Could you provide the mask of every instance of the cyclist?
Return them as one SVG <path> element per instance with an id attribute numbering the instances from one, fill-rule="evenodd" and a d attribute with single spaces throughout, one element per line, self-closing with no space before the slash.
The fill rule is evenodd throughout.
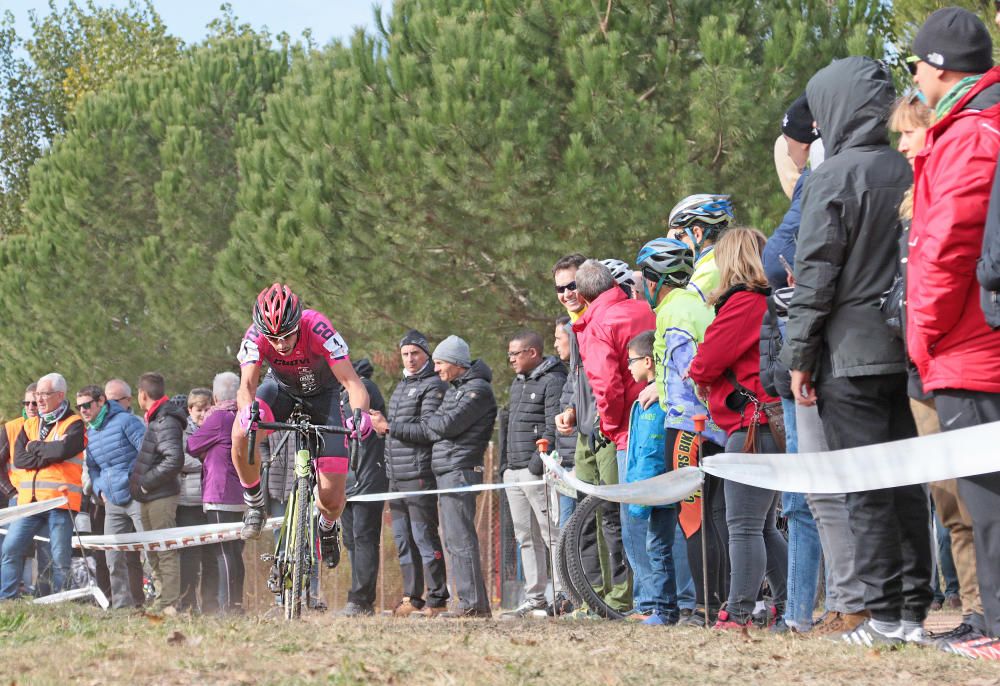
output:
<path id="1" fill-rule="evenodd" d="M 695 270 L 687 288 L 696 291 L 705 302 L 708 295 L 718 288 L 720 277 L 713 253 L 715 242 L 734 219 L 733 207 L 729 195 L 697 194 L 685 198 L 675 205 L 669 215 L 668 237 L 678 240 L 686 244 L 693 250 L 695 259 Z"/>
<path id="2" fill-rule="evenodd" d="M 342 417 L 336 380 L 346 390 L 352 410 L 362 409 L 360 432 L 362 440 L 372 432 L 368 393 L 349 360 L 347 343 L 324 315 L 314 310 L 303 310 L 299 299 L 287 285 L 276 283 L 259 293 L 253 308 L 253 323 L 246 333 L 237 356 L 241 366 L 241 382 L 237 397 L 239 422 L 234 423 L 232 459 L 244 490 L 244 500 L 247 506 L 241 538 L 252 539 L 259 537 L 265 518 L 259 459 L 249 465 L 247 432 L 250 420 L 250 404 L 257 398 L 262 421 L 286 421 L 296 403 L 301 403 L 313 423 L 339 425 L 354 431 L 353 417 Z M 338 520 L 346 504 L 345 489 L 349 461 L 346 441 L 338 437 L 329 436 L 319 442 L 316 469 L 318 477 L 318 494 L 320 553 L 329 568 L 339 563 Z M 267 375 L 259 382 L 264 361 L 270 366 Z M 257 444 L 264 442 L 267 432 L 261 431 L 256 434 Z"/>

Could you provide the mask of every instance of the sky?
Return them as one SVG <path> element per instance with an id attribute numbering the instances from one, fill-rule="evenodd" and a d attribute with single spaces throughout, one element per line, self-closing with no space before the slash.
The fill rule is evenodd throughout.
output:
<path id="1" fill-rule="evenodd" d="M 295 41 L 305 28 L 311 28 L 315 42 L 322 46 L 334 38 L 348 39 L 357 26 L 374 29 L 373 0 L 231 0 L 233 11 L 241 23 L 249 23 L 255 28 L 267 27 L 273 36 L 286 31 Z M 206 25 L 221 14 L 219 7 L 223 0 L 153 0 L 152 4 L 163 20 L 169 32 L 187 43 L 198 42 L 206 36 Z M 0 12 L 8 10 L 14 14 L 18 33 L 23 39 L 30 36 L 29 11 L 34 10 L 41 16 L 48 14 L 48 0 L 0 0 Z M 127 0 L 93 0 L 98 7 L 127 7 Z M 61 9 L 68 4 L 68 0 L 56 0 L 56 6 Z M 390 0 L 383 0 L 382 6 L 391 6 Z M 87 0 L 78 0 L 78 5 L 85 5 Z"/>

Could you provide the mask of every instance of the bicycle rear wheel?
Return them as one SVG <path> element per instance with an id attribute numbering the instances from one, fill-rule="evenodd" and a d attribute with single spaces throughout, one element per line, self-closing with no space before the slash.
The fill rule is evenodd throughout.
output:
<path id="1" fill-rule="evenodd" d="M 566 534 L 566 527 L 564 527 L 557 540 L 555 545 L 554 556 L 555 573 L 561 584 L 574 606 L 579 606 L 581 602 L 581 598 L 579 594 L 576 590 L 570 577 L 567 564 L 567 556 L 566 549 L 568 542 L 568 538 Z"/>
<path id="2" fill-rule="evenodd" d="M 563 556 L 570 583 L 568 584 L 593 612 L 607 619 L 622 619 L 624 615 L 608 605 L 592 586 L 585 569 L 583 561 L 583 531 L 586 524 L 596 518 L 600 508 L 618 507 L 617 503 L 602 500 L 591 494 L 581 501 L 566 526 L 562 537 L 565 541 L 563 551 Z"/>
<path id="3" fill-rule="evenodd" d="M 292 526 L 292 534 L 289 539 L 286 551 L 290 558 L 287 563 L 291 566 L 291 584 L 285 600 L 285 619 L 290 620 L 300 618 L 301 614 L 304 591 L 308 586 L 311 569 L 311 540 L 309 523 L 310 513 L 310 488 L 309 479 L 302 477 L 296 479 L 295 510 Z"/>

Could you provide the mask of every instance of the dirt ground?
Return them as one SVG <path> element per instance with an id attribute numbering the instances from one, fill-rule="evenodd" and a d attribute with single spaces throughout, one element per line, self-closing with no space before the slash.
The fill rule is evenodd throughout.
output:
<path id="1" fill-rule="evenodd" d="M 554 620 L 517 621 L 396 619 L 379 617 L 353 621 L 315 613 L 294 624 L 264 615 L 237 618 L 157 617 L 73 604 L 41 608 L 21 601 L 0 604 L 0 655 L 9 684 L 368 684 L 610 684 L 831 684 L 1000 686 L 1000 670 L 995 663 L 983 663 L 912 646 L 891 653 L 841 646 L 823 640 L 771 635 L 756 631 L 746 635 L 708 633 L 703 629 L 645 627 L 622 622 Z"/>

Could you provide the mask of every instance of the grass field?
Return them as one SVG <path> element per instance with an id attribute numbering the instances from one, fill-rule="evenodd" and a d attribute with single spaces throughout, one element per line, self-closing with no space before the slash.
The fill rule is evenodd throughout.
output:
<path id="1" fill-rule="evenodd" d="M 360 620 L 337 619 L 327 614 L 313 614 L 292 625 L 263 615 L 242 618 L 156 617 L 121 611 L 105 613 L 94 607 L 72 604 L 42 608 L 20 601 L 0 604 L 0 651 L 6 683 L 13 684 L 362 684 L 609 684 L 844 684 L 861 685 L 924 684 L 979 686 L 1000 685 L 1000 670 L 996 663 L 980 663 L 914 646 L 890 653 L 843 646 L 820 640 L 752 633 L 748 635 L 716 634 L 697 629 L 658 629 L 619 622 L 544 620 L 518 622 L 371 618 Z"/>

